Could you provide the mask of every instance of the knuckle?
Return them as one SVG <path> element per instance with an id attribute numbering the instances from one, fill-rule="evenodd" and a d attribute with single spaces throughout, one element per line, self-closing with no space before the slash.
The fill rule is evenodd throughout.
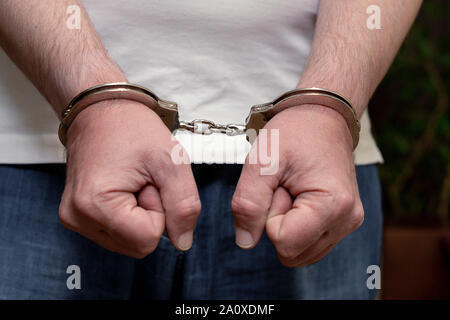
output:
<path id="1" fill-rule="evenodd" d="M 175 211 L 177 216 L 181 219 L 189 219 L 198 217 L 200 213 L 201 209 L 201 204 L 199 199 L 195 197 L 196 198 L 192 197 L 192 198 L 179 202 L 175 205 Z"/>
<path id="2" fill-rule="evenodd" d="M 296 249 L 289 246 L 284 245 L 282 246 L 278 244 L 277 249 L 278 254 L 281 259 L 287 263 L 288 263 L 292 264 L 298 255 L 298 253 Z"/>
<path id="3" fill-rule="evenodd" d="M 333 197 L 332 204 L 332 206 L 337 214 L 342 214 L 347 213 L 352 210 L 352 209 L 354 205 L 354 197 L 352 193 L 348 191 L 339 191 L 341 192 L 336 192 Z"/>
<path id="4" fill-rule="evenodd" d="M 164 150 L 158 150 L 158 152 L 154 152 L 154 150 L 148 150 L 148 152 L 147 157 L 155 170 L 155 172 L 169 172 L 174 169 L 172 160 L 168 151 L 163 149 Z"/>
<path id="5" fill-rule="evenodd" d="M 135 257 L 139 259 L 143 259 L 155 250 L 157 246 L 157 245 L 153 243 L 151 244 L 140 246 L 138 246 L 135 251 L 136 252 Z"/>
<path id="6" fill-rule="evenodd" d="M 71 203 L 74 210 L 79 212 L 82 213 L 87 213 L 91 211 L 93 207 L 93 202 L 92 198 L 89 194 L 81 192 L 77 193 L 73 195 Z"/>
<path id="7" fill-rule="evenodd" d="M 299 265 L 294 261 L 292 260 L 283 259 L 285 258 L 280 257 L 280 262 L 286 267 L 291 267 L 289 268 L 296 267 Z"/>
<path id="8" fill-rule="evenodd" d="M 131 253 L 129 255 L 135 258 L 141 259 L 147 256 L 155 250 L 158 244 L 159 237 L 156 234 L 155 230 L 148 228 L 144 237 L 139 237 L 127 242 L 126 246 Z M 108 222 L 107 228 L 111 233 L 115 237 L 119 237 L 123 236 L 121 232 L 118 227 L 119 225 L 123 224 L 122 220 L 127 219 L 125 215 L 118 214 L 116 215 L 112 215 Z"/>
<path id="9" fill-rule="evenodd" d="M 159 240 L 161 239 L 164 228 L 161 228 L 159 231 L 158 228 L 150 227 L 148 228 L 147 229 L 147 235 L 143 242 L 142 249 L 143 247 L 144 252 L 149 252 L 147 251 L 153 252 L 156 248 L 158 245 Z"/>
<path id="10" fill-rule="evenodd" d="M 303 261 L 297 265 L 297 266 L 301 268 L 309 266 L 314 264 L 320 261 L 323 257 L 319 257 L 321 258 L 314 258 L 313 260 L 307 261 Z"/>
<path id="11" fill-rule="evenodd" d="M 260 206 L 249 200 L 242 197 L 236 196 L 232 198 L 231 208 L 233 213 L 237 216 L 248 219 L 253 219 L 260 215 L 262 210 L 261 210 Z"/>
<path id="12" fill-rule="evenodd" d="M 140 254 L 142 253 L 138 253 L 132 252 L 134 253 L 130 253 L 129 256 L 136 259 L 143 259 L 148 255 Z"/>
<path id="13" fill-rule="evenodd" d="M 59 210 L 59 220 L 62 226 L 63 226 L 68 229 L 73 230 L 74 228 L 73 224 L 71 223 L 70 216 L 70 212 L 65 208 L 60 207 Z"/>
<path id="14" fill-rule="evenodd" d="M 58 212 L 58 216 L 61 224 L 66 228 L 72 230 L 76 229 L 72 222 L 71 224 L 72 219 L 71 214 L 72 216 L 72 212 L 70 208 L 67 204 L 66 197 L 63 197 L 63 198 L 59 206 Z"/>
<path id="15" fill-rule="evenodd" d="M 112 194 L 104 191 L 105 184 L 103 179 L 97 178 L 93 178 L 87 183 L 82 186 L 84 187 L 76 187 L 72 193 L 71 198 L 71 206 L 73 210 L 81 214 L 90 218 L 95 217 L 97 213 L 103 211 L 102 209 L 105 203 L 111 200 Z"/>
<path id="16" fill-rule="evenodd" d="M 69 210 L 67 206 L 67 200 L 66 202 L 64 195 L 59 205 L 58 213 L 60 221 L 66 221 L 68 220 L 70 211 Z"/>
<path id="17" fill-rule="evenodd" d="M 363 224 L 364 220 L 364 210 L 361 204 L 360 204 L 354 212 L 351 217 L 350 225 L 351 229 L 352 232 L 359 228 Z"/>

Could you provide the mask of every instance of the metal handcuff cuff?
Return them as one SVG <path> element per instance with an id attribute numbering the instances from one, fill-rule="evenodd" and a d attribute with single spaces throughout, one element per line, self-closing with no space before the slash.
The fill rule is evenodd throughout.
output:
<path id="1" fill-rule="evenodd" d="M 198 119 L 188 122 L 178 120 L 178 107 L 177 103 L 160 98 L 150 90 L 138 85 L 123 82 L 104 84 L 92 87 L 82 92 L 75 97 L 62 112 L 58 134 L 61 142 L 65 147 L 67 130 L 78 114 L 91 105 L 101 101 L 115 99 L 125 99 L 140 102 L 154 111 L 161 119 L 170 131 L 179 128 L 202 134 L 210 134 L 216 132 L 226 134 L 230 136 L 244 134 L 251 129 L 255 130 L 257 134 L 275 114 L 290 107 L 307 104 L 321 105 L 333 109 L 343 116 L 350 131 L 353 141 L 353 150 L 357 145 L 359 140 L 360 124 L 355 111 L 350 102 L 336 92 L 319 88 L 294 89 L 283 94 L 271 102 L 252 106 L 244 124 L 231 124 L 225 125 L 217 124 L 210 120 Z M 247 138 L 252 144 L 255 137 L 247 134 Z"/>

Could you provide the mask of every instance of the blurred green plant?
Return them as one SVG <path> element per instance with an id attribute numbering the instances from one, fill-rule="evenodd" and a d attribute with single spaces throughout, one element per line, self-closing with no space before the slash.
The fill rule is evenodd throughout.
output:
<path id="1" fill-rule="evenodd" d="M 383 187 L 385 220 L 389 224 L 449 225 L 450 189 L 450 118 L 448 109 L 450 81 L 450 0 L 425 0 L 418 17 L 390 70 L 372 98 L 369 109 L 377 142 L 384 156 L 385 164 L 380 166 L 380 175 Z"/>

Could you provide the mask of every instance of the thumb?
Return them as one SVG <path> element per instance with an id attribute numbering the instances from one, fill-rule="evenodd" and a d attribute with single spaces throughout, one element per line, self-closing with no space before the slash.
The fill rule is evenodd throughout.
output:
<path id="1" fill-rule="evenodd" d="M 249 249 L 255 246 L 262 234 L 272 201 L 273 194 L 278 185 L 278 177 L 274 175 L 260 175 L 260 166 L 256 164 L 251 164 L 247 162 L 243 167 L 232 201 L 232 210 L 234 218 L 235 231 L 236 235 L 236 244 L 243 249 Z"/>
<path id="2" fill-rule="evenodd" d="M 188 250 L 192 246 L 194 229 L 201 210 L 201 205 L 199 195 L 190 164 L 171 164 L 173 165 L 167 166 L 156 175 L 155 182 L 159 188 L 162 204 L 166 217 L 166 225 L 167 233 L 173 245 L 178 249 L 183 251 Z"/>

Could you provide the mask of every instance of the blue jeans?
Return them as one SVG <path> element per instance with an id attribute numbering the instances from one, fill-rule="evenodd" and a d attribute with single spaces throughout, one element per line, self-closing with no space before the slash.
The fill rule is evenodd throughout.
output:
<path id="1" fill-rule="evenodd" d="M 381 196 L 377 169 L 375 165 L 357 166 L 357 176 L 360 194 L 365 211 L 364 225 L 340 242 L 328 255 L 316 264 L 301 269 L 284 267 L 278 260 L 274 247 L 265 235 L 254 249 L 246 251 L 235 246 L 232 214 L 230 203 L 241 169 L 241 165 L 192 165 L 202 203 L 202 211 L 195 230 L 193 247 L 187 252 L 178 252 L 164 234 L 156 251 L 144 259 L 138 260 L 107 251 L 79 235 L 62 227 L 58 217 L 58 207 L 65 180 L 65 165 L 26 165 L 16 166 L 0 165 L 0 299 L 225 299 L 373 299 L 377 292 L 367 288 L 366 281 L 369 276 L 366 272 L 368 265 L 379 265 L 382 229 Z M 66 273 L 69 265 L 80 266 L 81 289 L 68 289 L 66 282 L 71 273 Z"/>

